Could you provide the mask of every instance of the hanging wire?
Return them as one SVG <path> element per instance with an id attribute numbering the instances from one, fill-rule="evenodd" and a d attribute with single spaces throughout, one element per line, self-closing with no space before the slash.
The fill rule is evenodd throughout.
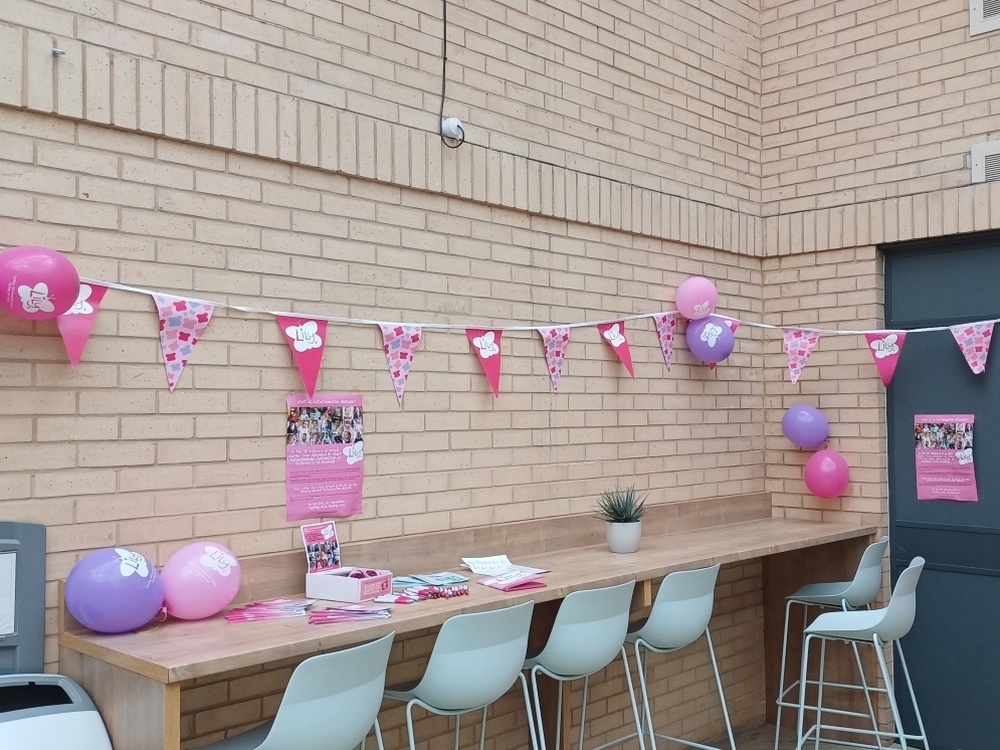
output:
<path id="1" fill-rule="evenodd" d="M 444 112 L 446 97 L 447 75 L 447 66 L 448 62 L 447 51 L 448 21 L 447 12 L 448 0 L 442 0 L 442 49 L 441 54 L 442 62 L 440 105 L 438 123 L 439 133 L 442 143 L 449 148 L 457 150 L 465 141 L 464 128 L 458 127 L 461 134 L 459 139 L 451 139 L 446 137 L 443 132 Z"/>

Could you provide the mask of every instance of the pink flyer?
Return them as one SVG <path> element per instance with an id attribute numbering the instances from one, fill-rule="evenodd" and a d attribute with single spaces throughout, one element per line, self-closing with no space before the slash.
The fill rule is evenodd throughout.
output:
<path id="1" fill-rule="evenodd" d="M 914 417 L 914 434 L 916 454 L 916 491 L 918 500 L 944 500 L 976 502 L 978 498 L 973 459 L 973 438 L 974 414 L 945 414 L 941 415 L 919 414 Z"/>
<path id="2" fill-rule="evenodd" d="M 318 518 L 351 516 L 362 513 L 362 488 L 364 467 L 362 399 L 360 395 L 319 395 L 313 397 L 287 396 L 286 473 L 286 518 L 290 521 Z"/>

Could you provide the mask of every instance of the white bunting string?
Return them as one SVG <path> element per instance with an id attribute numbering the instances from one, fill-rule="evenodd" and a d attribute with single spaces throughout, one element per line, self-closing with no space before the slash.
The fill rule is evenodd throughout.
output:
<path id="1" fill-rule="evenodd" d="M 277 311 L 198 298 L 172 292 L 165 292 L 91 278 L 81 277 L 81 281 L 121 291 L 149 295 L 169 294 L 181 297 L 195 303 L 210 305 L 217 309 L 230 309 L 249 314 L 301 317 L 348 325 L 403 325 L 418 326 L 423 329 L 452 330 L 465 330 L 471 328 L 486 328 L 506 331 L 534 332 L 542 328 L 558 327 L 565 328 L 575 328 L 592 327 L 624 321 L 639 320 L 665 314 L 676 314 L 681 317 L 678 311 L 658 311 L 599 320 L 570 323 L 555 323 L 551 322 L 534 325 L 498 325 L 478 323 L 451 324 L 430 322 L 409 322 L 361 319 L 299 312 Z M 774 325 L 743 320 L 730 316 L 739 320 L 741 325 L 757 329 L 778 331 L 789 330 L 817 333 L 827 336 L 838 336 L 876 334 L 883 334 L 904 330 L 907 334 L 944 331 L 949 331 L 956 325 L 968 326 L 1000 323 L 1000 319 L 988 319 L 928 327 L 907 329 L 902 328 L 858 330 L 844 330 L 784 325 Z"/>

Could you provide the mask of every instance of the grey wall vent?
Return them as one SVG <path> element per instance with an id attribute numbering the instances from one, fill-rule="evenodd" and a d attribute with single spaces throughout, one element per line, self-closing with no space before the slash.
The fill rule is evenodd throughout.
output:
<path id="1" fill-rule="evenodd" d="M 971 151 L 972 157 L 972 183 L 1000 181 L 1000 141 L 991 141 L 986 143 L 974 144 Z"/>
<path id="2" fill-rule="evenodd" d="M 970 0 L 970 35 L 984 33 L 1000 29 L 1000 0 Z"/>

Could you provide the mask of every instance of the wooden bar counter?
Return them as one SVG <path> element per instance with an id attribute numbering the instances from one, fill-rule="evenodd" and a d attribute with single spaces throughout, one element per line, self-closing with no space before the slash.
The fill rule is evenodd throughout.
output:
<path id="1" fill-rule="evenodd" d="M 343 547 L 343 557 L 350 565 L 391 567 L 398 575 L 458 568 L 459 557 L 507 553 L 515 562 L 547 569 L 546 588 L 507 594 L 470 582 L 470 595 L 393 607 L 392 617 L 384 621 L 329 625 L 310 625 L 302 618 L 229 625 L 221 615 L 199 622 L 170 621 L 129 634 L 102 635 L 89 632 L 64 612 L 59 635 L 60 671 L 81 683 L 98 705 L 116 748 L 123 750 L 177 750 L 181 743 L 180 691 L 183 683 L 248 667 L 355 645 L 395 631 L 399 639 L 410 633 L 438 626 L 455 614 L 493 609 L 532 600 L 539 604 L 558 601 L 573 591 L 637 579 L 636 608 L 650 605 L 655 583 L 672 571 L 792 553 L 828 545 L 820 557 L 833 578 L 846 575 L 876 528 L 851 524 L 771 519 L 769 497 L 761 495 L 657 506 L 644 522 L 643 544 L 637 554 L 610 554 L 603 539 L 603 524 L 586 516 L 505 525 L 471 531 L 425 535 Z M 290 553 L 242 561 L 245 576 L 240 601 L 279 595 L 302 595 L 305 569 L 304 555 Z M 796 565 L 764 565 L 765 602 L 777 601 L 798 585 Z M 765 614 L 767 659 L 780 644 L 780 612 L 775 643 L 773 615 Z"/>

